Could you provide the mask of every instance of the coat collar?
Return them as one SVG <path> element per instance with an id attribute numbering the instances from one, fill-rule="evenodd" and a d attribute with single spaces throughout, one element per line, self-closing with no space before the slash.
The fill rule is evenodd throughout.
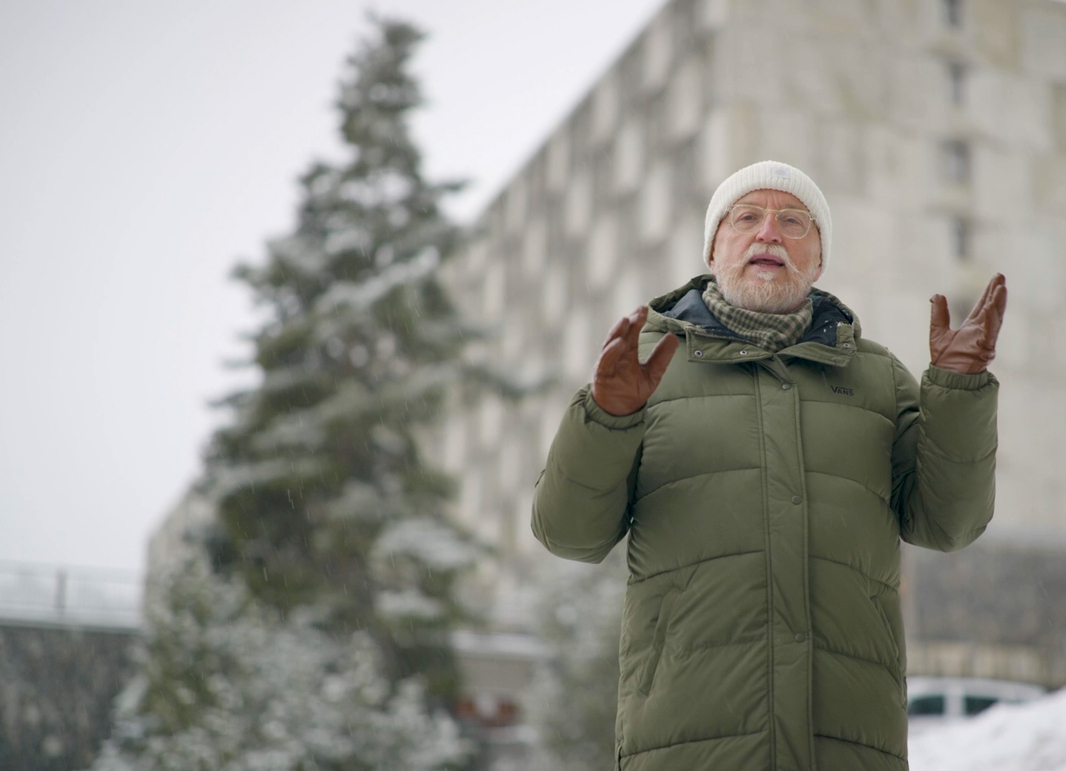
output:
<path id="1" fill-rule="evenodd" d="M 705 275 L 694 278 L 685 285 L 651 301 L 647 325 L 657 331 L 674 333 L 684 337 L 689 359 L 693 361 L 708 361 L 735 363 L 768 359 L 774 355 L 726 328 L 708 309 L 702 298 L 703 290 L 712 277 Z M 861 334 L 860 326 L 854 313 L 832 295 L 817 289 L 812 289 L 813 317 L 811 328 L 799 342 L 778 352 L 779 357 L 795 357 L 834 366 L 847 366 L 857 349 L 857 340 Z"/>

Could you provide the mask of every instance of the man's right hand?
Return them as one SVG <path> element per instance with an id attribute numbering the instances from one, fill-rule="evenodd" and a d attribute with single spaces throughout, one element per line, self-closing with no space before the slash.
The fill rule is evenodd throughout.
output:
<path id="1" fill-rule="evenodd" d="M 640 362 L 638 356 L 638 339 L 648 314 L 648 306 L 641 306 L 632 313 L 618 321 L 608 334 L 596 365 L 592 383 L 592 398 L 603 410 L 614 416 L 622 416 L 634 413 L 642 408 L 659 383 L 680 343 L 678 336 L 669 332 L 662 338 L 644 364 Z"/>

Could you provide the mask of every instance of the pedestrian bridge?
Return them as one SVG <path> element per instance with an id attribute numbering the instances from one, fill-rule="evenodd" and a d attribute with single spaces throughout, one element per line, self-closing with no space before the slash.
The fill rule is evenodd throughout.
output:
<path id="1" fill-rule="evenodd" d="M 137 572 L 84 567 L 58 566 L 0 560 L 0 624 L 48 625 L 133 631 L 140 628 L 143 585 L 141 576 Z"/>

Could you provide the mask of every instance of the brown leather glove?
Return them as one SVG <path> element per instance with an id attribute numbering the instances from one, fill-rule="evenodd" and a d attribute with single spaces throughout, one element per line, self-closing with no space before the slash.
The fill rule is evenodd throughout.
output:
<path id="1" fill-rule="evenodd" d="M 932 307 L 930 333 L 931 364 L 941 368 L 965 374 L 976 374 L 984 371 L 995 356 L 995 348 L 1007 304 L 1007 291 L 1003 274 L 996 274 L 986 288 L 983 294 L 958 330 L 950 330 L 950 316 L 946 298 L 938 294 L 931 298 Z"/>
<path id="2" fill-rule="evenodd" d="M 591 390 L 594 401 L 605 411 L 614 416 L 622 416 L 634 413 L 642 408 L 659 383 L 680 343 L 679 338 L 673 334 L 664 335 L 644 364 L 640 362 L 638 356 L 638 339 L 648 314 L 648 306 L 640 306 L 632 313 L 618 321 L 608 334 L 595 367 Z"/>

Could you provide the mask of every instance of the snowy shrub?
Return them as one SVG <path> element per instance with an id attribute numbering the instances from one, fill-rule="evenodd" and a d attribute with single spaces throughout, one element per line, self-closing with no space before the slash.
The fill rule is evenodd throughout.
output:
<path id="1" fill-rule="evenodd" d="M 367 632 L 329 633 L 320 627 L 320 613 L 310 608 L 293 609 L 284 619 L 279 612 L 254 600 L 238 581 L 213 575 L 204 559 L 190 559 L 181 572 L 160 578 L 168 583 L 166 602 L 151 611 L 148 636 L 141 653 L 141 671 L 117 699 L 115 729 L 92 771 L 309 771 L 313 769 L 394 769 L 398 771 L 432 771 L 452 767 L 466 759 L 474 748 L 459 733 L 457 724 L 442 710 L 430 711 L 417 677 L 392 684 L 384 677 L 380 648 Z"/>

